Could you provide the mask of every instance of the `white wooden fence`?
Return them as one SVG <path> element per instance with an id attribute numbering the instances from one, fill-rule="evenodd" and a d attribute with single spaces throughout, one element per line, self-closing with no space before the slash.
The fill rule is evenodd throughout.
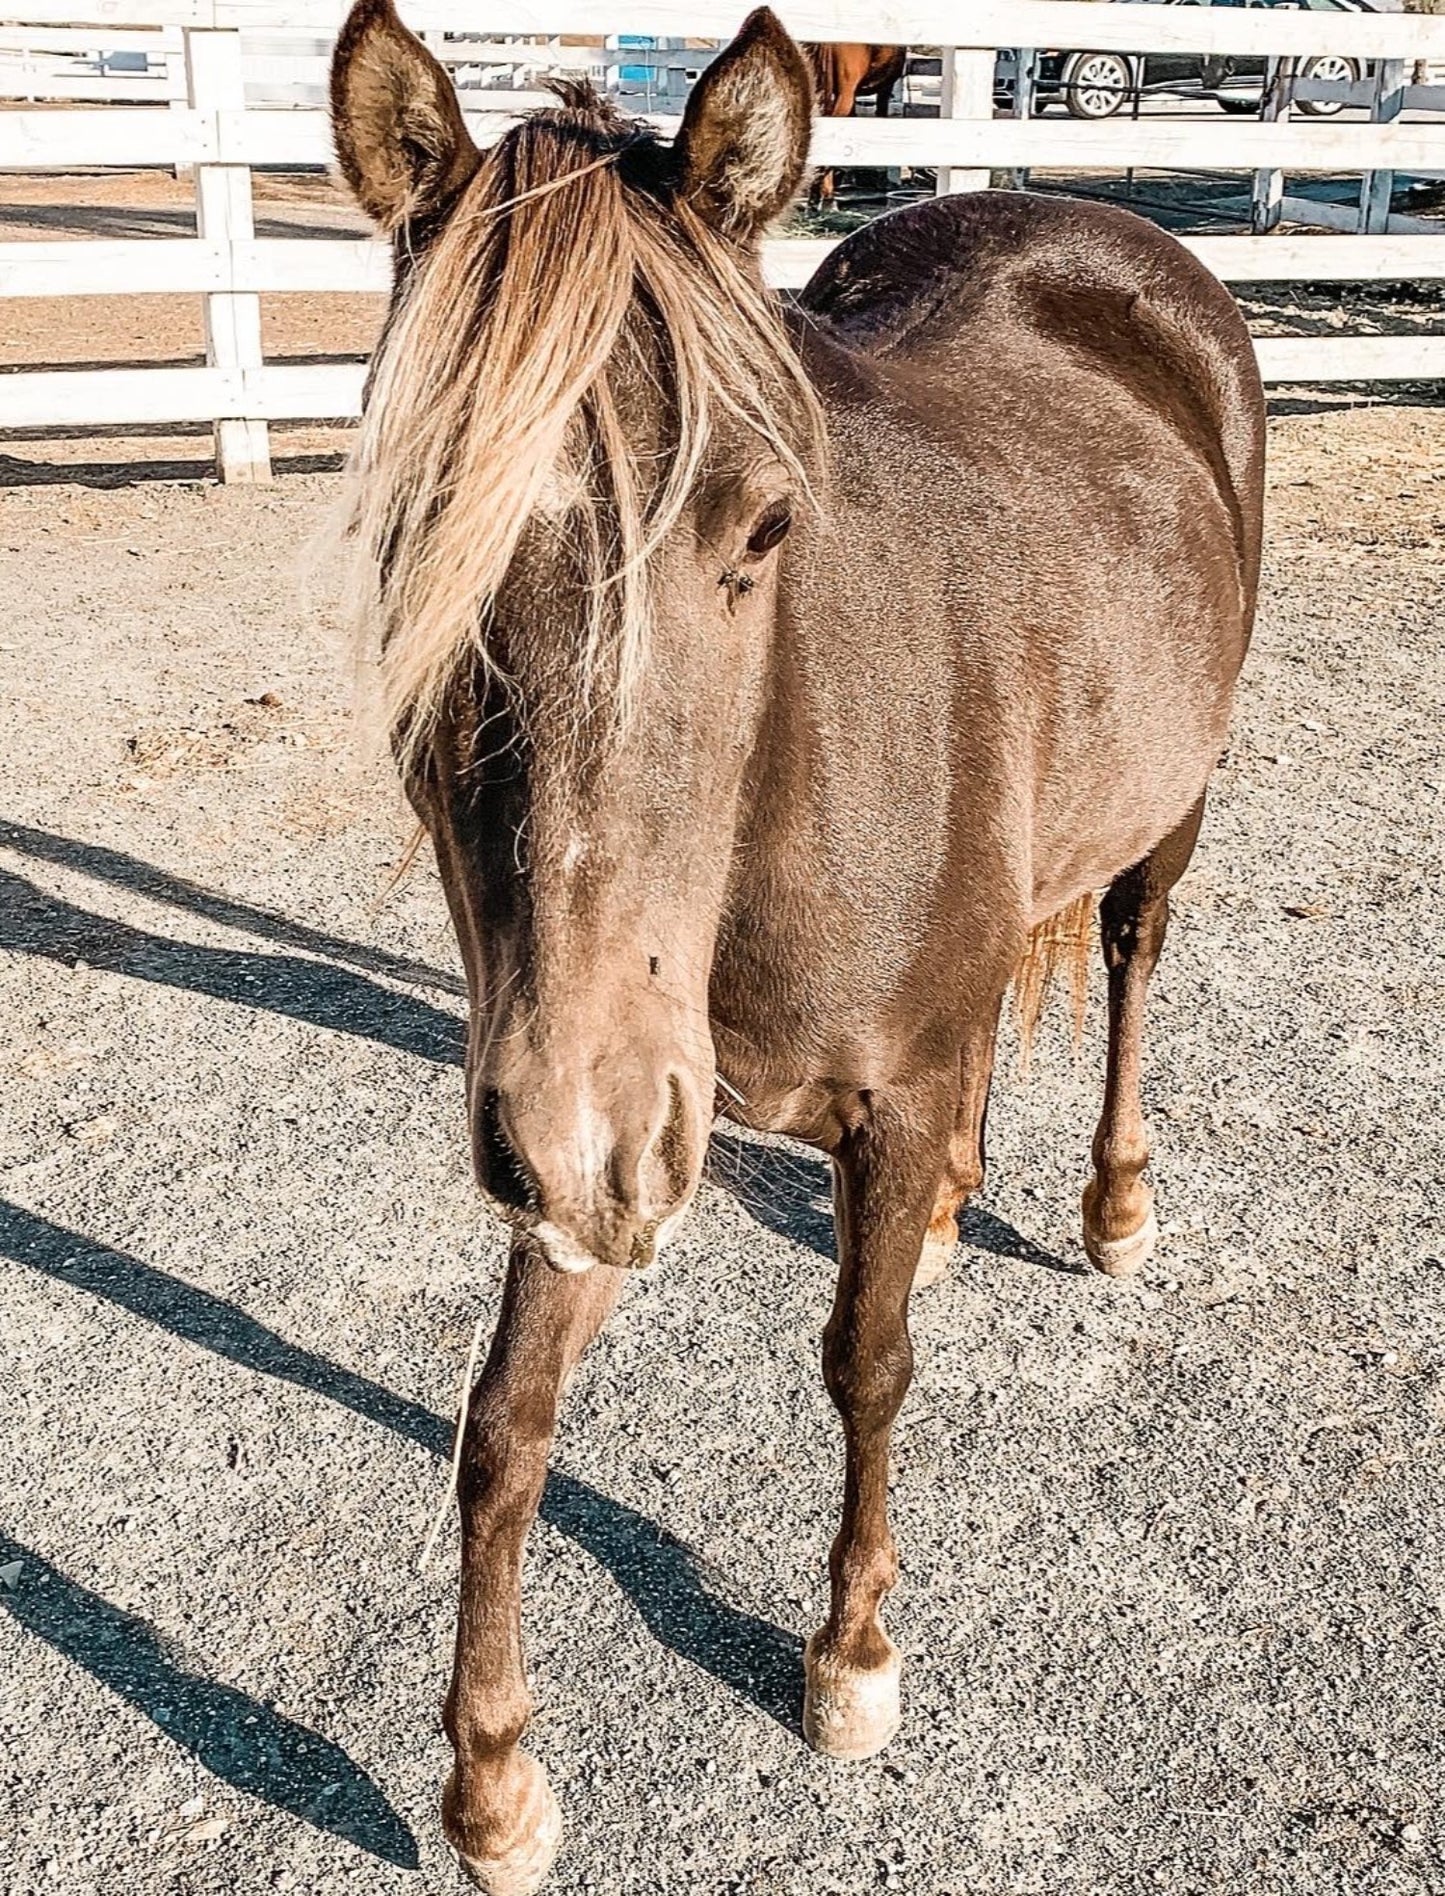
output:
<path id="1" fill-rule="evenodd" d="M 1150 167 L 1255 173 L 1259 226 L 1292 219 L 1287 174 L 1359 174 L 1360 206 L 1338 208 L 1349 235 L 1192 238 L 1188 245 L 1226 281 L 1445 279 L 1445 237 L 1388 215 L 1392 174 L 1445 175 L 1445 124 L 1404 114 L 1445 108 L 1445 94 L 1407 83 L 1417 62 L 1445 59 L 1445 18 L 1372 13 L 1081 4 L 1081 0 L 970 0 L 967 47 L 958 47 L 962 8 L 938 0 L 800 0 L 783 11 L 798 37 L 944 46 L 941 118 L 828 120 L 817 125 L 813 156 L 821 165 L 935 166 L 941 190 L 975 188 L 997 170 Z M 368 241 L 256 239 L 252 211 L 252 167 L 325 165 L 332 155 L 323 111 L 259 101 L 268 86 L 320 85 L 325 48 L 345 11 L 330 0 L 81 0 L 83 19 L 44 0 L 24 0 L 29 25 L 6 29 L 0 48 L 34 54 L 24 79 L 43 82 L 42 59 L 79 52 L 105 66 L 159 28 L 159 89 L 150 70 L 133 76 L 156 102 L 0 111 L 0 169 L 194 167 L 198 225 L 195 238 L 0 243 L 0 297 L 198 292 L 206 310 L 206 367 L 22 371 L 0 375 L 0 429 L 212 422 L 224 478 L 268 478 L 267 422 L 348 419 L 358 412 L 364 365 L 348 361 L 301 366 L 268 365 L 261 350 L 260 295 L 386 289 L 387 253 Z M 1330 51 L 1373 65 L 1374 122 L 1290 119 L 1284 86 L 1273 89 L 1274 114 L 1258 121 L 1151 118 L 1094 123 L 992 116 L 995 49 L 1004 46 L 1263 54 L 1287 77 L 1294 63 Z M 665 129 L 676 124 L 672 73 L 685 84 L 710 55 L 681 38 L 726 39 L 745 9 L 733 0 L 401 0 L 408 22 L 428 35 L 486 35 L 486 46 L 433 40 L 461 73 L 468 123 L 480 143 L 495 138 L 511 112 L 531 102 L 517 75 L 601 60 L 621 91 L 622 67 L 650 65 L 674 112 L 654 115 Z M 1260 367 L 1269 381 L 1445 378 L 1445 336 L 1334 335 L 1259 340 Z M 827 244 L 784 240 L 768 246 L 768 275 L 779 286 L 803 283 Z M 619 30 L 664 37 L 665 55 L 621 46 L 562 47 L 559 35 L 615 36 Z M 316 70 L 298 78 L 283 56 L 255 50 L 299 31 L 312 37 Z M 46 45 L 50 30 L 88 42 Z"/>

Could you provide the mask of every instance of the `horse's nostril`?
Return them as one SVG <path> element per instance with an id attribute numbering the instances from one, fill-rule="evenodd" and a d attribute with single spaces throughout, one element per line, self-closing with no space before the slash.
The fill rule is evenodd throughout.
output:
<path id="1" fill-rule="evenodd" d="M 691 1167 L 688 1146 L 686 1108 L 681 1082 L 676 1072 L 668 1075 L 668 1110 L 662 1127 L 654 1143 L 654 1153 L 662 1169 L 674 1199 L 679 1200 L 685 1196 L 691 1183 Z"/>
<path id="2" fill-rule="evenodd" d="M 510 1210 L 522 1211 L 534 1208 L 537 1198 L 535 1183 L 529 1168 L 507 1135 L 502 1120 L 500 1092 L 493 1087 L 482 1092 L 478 1107 L 475 1140 L 478 1168 L 485 1189 Z"/>

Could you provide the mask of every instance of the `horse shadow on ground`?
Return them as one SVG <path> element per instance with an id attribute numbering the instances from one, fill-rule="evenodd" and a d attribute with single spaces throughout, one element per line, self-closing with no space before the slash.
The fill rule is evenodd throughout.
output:
<path id="1" fill-rule="evenodd" d="M 707 1173 L 708 1182 L 732 1195 L 753 1217 L 777 1234 L 832 1261 L 837 1257 L 828 1161 L 781 1145 L 759 1143 L 722 1128 L 713 1129 Z M 1032 1242 L 1010 1224 L 976 1202 L 966 1206 L 961 1219 L 960 1245 L 1064 1274 L 1078 1275 L 1079 1267 Z"/>
<path id="2" fill-rule="evenodd" d="M 306 1733 L 241 1694 L 185 1674 L 167 1659 L 154 1631 L 56 1574 L 51 1605 L 24 1612 L 14 1596 L 0 1593 L 0 1604 L 142 1710 L 215 1773 L 238 1788 L 398 1862 L 411 1839 L 369 1778 L 330 1742 Z M 647 1517 L 571 1475 L 554 1469 L 548 1476 L 540 1517 L 609 1570 L 656 1639 L 796 1734 L 800 1731 L 803 1650 L 797 1636 L 727 1603 L 706 1586 L 695 1552 Z M 101 1299 L 241 1366 L 319 1395 L 445 1460 L 450 1450 L 451 1425 L 424 1407 L 279 1336 L 238 1307 L 135 1258 L 10 1204 L 0 1202 L 0 1255 Z M 316 1802 L 325 1783 L 337 1786 L 324 1808 Z M 33 1559 L 22 1549 L 2 1557 Z"/>

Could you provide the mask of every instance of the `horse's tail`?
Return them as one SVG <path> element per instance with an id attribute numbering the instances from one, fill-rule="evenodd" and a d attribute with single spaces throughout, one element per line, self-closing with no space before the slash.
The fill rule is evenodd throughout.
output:
<path id="1" fill-rule="evenodd" d="M 1022 1067 L 1027 1071 L 1034 1034 L 1055 977 L 1062 976 L 1067 982 L 1072 1008 L 1076 1047 L 1082 1037 L 1087 998 L 1089 953 L 1092 945 L 1096 896 L 1088 891 L 1033 928 L 1012 980 L 1012 1004 L 1020 1042 Z"/>

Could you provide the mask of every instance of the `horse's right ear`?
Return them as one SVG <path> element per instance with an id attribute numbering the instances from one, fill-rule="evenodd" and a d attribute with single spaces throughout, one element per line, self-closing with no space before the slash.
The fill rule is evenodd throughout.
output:
<path id="1" fill-rule="evenodd" d="M 804 54 L 768 7 L 751 12 L 733 43 L 708 68 L 691 91 L 677 138 L 681 196 L 708 221 L 730 236 L 749 239 L 786 209 L 800 188 L 807 166 L 813 97 L 811 76 Z"/>
<path id="2" fill-rule="evenodd" d="M 436 213 L 462 189 L 477 168 L 480 154 L 467 131 L 454 87 L 444 68 L 399 19 L 390 0 L 357 0 L 338 38 L 330 74 L 332 128 L 340 169 L 363 210 L 388 234 L 410 222 Z"/>

